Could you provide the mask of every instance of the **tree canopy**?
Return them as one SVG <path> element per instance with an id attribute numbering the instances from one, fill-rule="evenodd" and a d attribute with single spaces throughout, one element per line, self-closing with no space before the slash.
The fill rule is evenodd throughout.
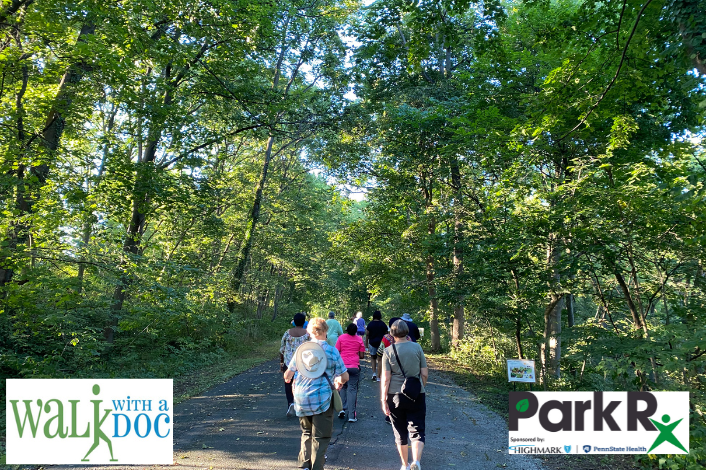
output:
<path id="1" fill-rule="evenodd" d="M 703 146 L 706 112 L 706 0 L 544 0 L 471 2 L 467 0 L 293 0 L 252 2 L 244 0 L 141 0 L 117 3 L 88 0 L 7 0 L 0 5 L 0 192 L 0 373 L 7 377 L 111 375 L 126 368 L 149 377 L 172 373 L 165 363 L 234 352 L 248 340 L 280 335 L 294 312 L 324 313 L 382 310 L 386 318 L 410 312 L 426 327 L 425 348 L 481 364 L 490 373 L 499 373 L 506 356 L 535 359 L 544 389 L 692 390 L 692 453 L 657 464 L 700 469 L 706 460 L 704 379 L 706 372 L 706 154 Z M 364 192 L 363 201 L 350 198 L 350 190 Z"/>

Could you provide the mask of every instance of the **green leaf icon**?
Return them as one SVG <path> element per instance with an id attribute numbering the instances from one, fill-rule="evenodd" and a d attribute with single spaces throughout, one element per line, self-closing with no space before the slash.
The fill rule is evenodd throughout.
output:
<path id="1" fill-rule="evenodd" d="M 529 407 L 529 403 L 528 399 L 523 399 L 516 404 L 516 409 L 520 412 L 526 412 Z"/>

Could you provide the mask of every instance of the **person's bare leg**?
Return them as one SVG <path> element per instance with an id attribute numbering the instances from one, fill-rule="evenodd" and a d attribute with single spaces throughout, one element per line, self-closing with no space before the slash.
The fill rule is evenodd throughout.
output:
<path id="1" fill-rule="evenodd" d="M 402 463 L 402 464 L 405 468 L 408 464 L 408 445 L 397 444 L 398 453 L 399 453 Z"/>
<path id="2" fill-rule="evenodd" d="M 378 370 L 377 363 L 377 355 L 371 355 L 371 368 L 374 374 L 378 377 L 380 376 L 377 374 Z"/>
<path id="3" fill-rule="evenodd" d="M 424 447 L 424 443 L 420 441 L 413 441 L 412 444 L 412 455 L 413 461 L 415 461 L 420 462 L 422 457 L 422 452 Z"/>

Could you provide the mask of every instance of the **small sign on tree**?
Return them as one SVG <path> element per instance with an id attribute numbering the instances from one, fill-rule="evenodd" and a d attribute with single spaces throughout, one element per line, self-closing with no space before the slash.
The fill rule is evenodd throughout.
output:
<path id="1" fill-rule="evenodd" d="M 536 383 L 535 365 L 534 360 L 516 359 L 507 359 L 508 381 L 511 382 Z"/>

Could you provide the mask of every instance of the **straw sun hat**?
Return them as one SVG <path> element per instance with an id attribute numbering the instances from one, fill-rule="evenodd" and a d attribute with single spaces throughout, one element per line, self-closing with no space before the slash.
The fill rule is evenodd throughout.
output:
<path id="1" fill-rule="evenodd" d="M 304 377 L 312 379 L 320 377 L 325 372 L 327 365 L 327 357 L 321 345 L 313 341 L 302 343 L 295 352 L 295 358 L 297 370 Z"/>

